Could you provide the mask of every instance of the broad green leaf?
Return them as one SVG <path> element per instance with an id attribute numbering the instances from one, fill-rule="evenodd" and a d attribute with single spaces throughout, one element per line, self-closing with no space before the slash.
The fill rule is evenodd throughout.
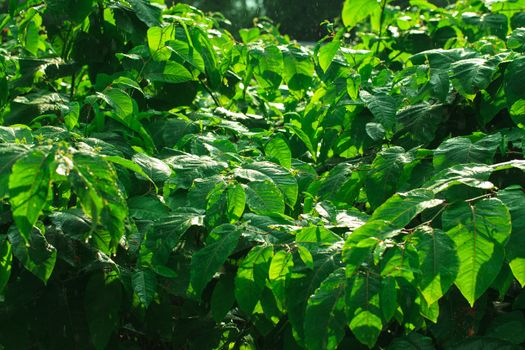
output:
<path id="1" fill-rule="evenodd" d="M 206 225 L 211 227 L 215 227 L 223 223 L 227 223 L 229 221 L 227 217 L 228 213 L 228 195 L 227 188 L 225 183 L 219 180 L 215 185 L 211 191 L 207 194 L 206 215 Z M 193 202 L 190 198 L 190 202 Z"/>
<path id="2" fill-rule="evenodd" d="M 438 193 L 460 184 L 481 189 L 491 189 L 495 186 L 491 182 L 487 181 L 494 168 L 489 166 L 480 164 L 469 164 L 467 165 L 461 165 L 453 166 L 448 169 L 444 169 L 429 180 L 423 186 L 431 190 L 435 193 Z"/>
<path id="3" fill-rule="evenodd" d="M 418 283 L 422 294 L 428 304 L 431 305 L 438 301 L 448 290 L 452 285 L 456 279 L 459 268 L 459 262 L 454 241 L 442 231 L 425 226 L 419 229 L 415 233 L 415 239 L 421 273 Z"/>
<path id="4" fill-rule="evenodd" d="M 451 78 L 453 86 L 464 96 L 468 96 L 476 94 L 480 90 L 484 89 L 489 85 L 492 80 L 492 77 L 496 70 L 495 64 L 491 61 L 479 58 L 472 58 L 454 62 L 451 66 Z"/>
<path id="5" fill-rule="evenodd" d="M 164 218 L 169 216 L 169 208 L 157 197 L 153 195 L 147 195 L 145 196 L 138 196 L 129 198 L 127 202 L 129 210 L 129 216 L 141 220 L 155 220 Z"/>
<path id="6" fill-rule="evenodd" d="M 170 58 L 172 51 L 166 46 L 165 41 L 174 39 L 176 28 L 172 25 L 163 28 L 155 26 L 148 29 L 147 34 L 147 39 L 150 53 L 154 60 L 159 61 L 166 61 Z"/>
<path id="7" fill-rule="evenodd" d="M 229 256 L 235 249 L 241 234 L 242 230 L 236 226 L 225 224 L 214 229 L 211 234 L 217 234 L 220 238 L 194 253 L 191 260 L 191 275 L 190 280 L 193 291 L 199 298 L 205 287 L 225 262 Z"/>
<path id="8" fill-rule="evenodd" d="M 52 273 L 55 266 L 57 255 L 57 249 L 50 244 L 48 242 L 42 233 L 37 227 L 33 228 L 30 236 L 29 236 L 27 242 L 21 235 L 19 231 L 15 226 L 11 226 L 8 231 L 8 239 L 11 244 L 14 257 L 20 261 L 26 269 L 39 278 L 42 282 L 47 283 Z"/>
<path id="9" fill-rule="evenodd" d="M 13 165 L 20 159 L 21 159 L 28 153 L 29 149 L 28 147 L 22 145 L 12 144 L 0 144 L 0 158 L 3 160 L 0 164 L 0 199 L 5 197 L 8 195 L 9 189 L 8 182 L 9 184 L 9 177 L 11 173 Z"/>
<path id="10" fill-rule="evenodd" d="M 45 154 L 43 151 L 32 151 L 23 158 L 20 159 L 13 165 L 11 174 L 9 177 L 9 198 L 14 219 L 22 237 L 27 241 L 32 231 L 35 224 L 46 204 L 50 195 L 52 174 L 54 171 L 53 154 Z"/>
<path id="11" fill-rule="evenodd" d="M 294 206 L 297 200 L 298 194 L 298 185 L 296 180 L 290 172 L 273 163 L 269 162 L 253 162 L 255 163 L 246 164 L 243 168 L 254 170 L 263 174 L 267 176 L 277 186 L 284 196 L 286 203 L 292 207 Z"/>
<path id="12" fill-rule="evenodd" d="M 495 338 L 507 341 L 514 344 L 519 345 L 523 344 L 525 341 L 525 318 L 522 312 L 518 311 L 503 313 L 494 318 L 488 328 L 486 335 Z"/>
<path id="13" fill-rule="evenodd" d="M 345 301 L 344 297 L 347 278 L 346 279 L 344 268 L 339 268 L 327 277 L 316 291 L 308 300 L 308 304 L 306 309 L 304 323 L 305 339 L 305 343 L 308 349 L 336 349 L 339 343 L 345 335 L 346 319 L 344 309 L 345 305 Z"/>
<path id="14" fill-rule="evenodd" d="M 342 19 L 345 26 L 351 28 L 355 26 L 362 21 L 367 17 L 374 14 L 376 12 L 380 11 L 380 6 L 378 2 L 374 0 L 346 0 L 343 7 L 342 15 Z"/>
<path id="15" fill-rule="evenodd" d="M 140 20 L 146 24 L 151 27 L 160 25 L 161 9 L 151 4 L 149 0 L 128 0 L 132 7 L 135 13 Z"/>
<path id="16" fill-rule="evenodd" d="M 289 45 L 283 52 L 284 67 L 283 76 L 290 90 L 295 91 L 307 90 L 311 84 L 314 71 L 314 65 L 311 56 L 302 48 Z"/>
<path id="17" fill-rule="evenodd" d="M 0 294 L 2 293 L 9 280 L 11 272 L 12 256 L 12 250 L 11 245 L 8 240 L 4 240 L 0 244 Z"/>
<path id="18" fill-rule="evenodd" d="M 267 157 L 273 158 L 278 161 L 280 165 L 287 169 L 290 169 L 292 165 L 292 156 L 291 151 L 285 139 L 281 136 L 275 136 L 266 144 L 265 149 L 265 153 Z"/>
<path id="19" fill-rule="evenodd" d="M 525 49 L 525 28 L 516 28 L 516 29 L 512 31 L 511 35 L 508 37 L 507 42 L 508 47 L 513 50 L 519 52 L 523 52 Z"/>
<path id="20" fill-rule="evenodd" d="M 319 64 L 321 68 L 324 72 L 326 72 L 330 66 L 336 54 L 340 47 L 340 41 L 336 39 L 327 44 L 323 46 L 319 49 Z"/>
<path id="21" fill-rule="evenodd" d="M 305 244 L 313 243 L 317 245 L 330 245 L 342 241 L 342 238 L 333 232 L 323 227 L 319 226 L 309 226 L 311 227 L 306 227 L 300 230 L 296 233 L 296 242 L 299 243 L 307 243 Z"/>
<path id="22" fill-rule="evenodd" d="M 133 101 L 131 97 L 124 91 L 116 88 L 106 89 L 103 93 L 96 93 L 102 99 L 110 106 L 114 109 L 115 114 L 122 120 L 126 120 L 133 112 Z"/>
<path id="23" fill-rule="evenodd" d="M 381 280 L 380 298 L 380 302 L 383 318 L 387 323 L 394 317 L 396 310 L 398 306 L 397 297 L 397 290 L 398 286 L 394 277 L 387 276 Z"/>
<path id="24" fill-rule="evenodd" d="M 370 218 L 370 220 L 383 220 L 391 222 L 392 225 L 398 228 L 402 228 L 408 224 L 414 217 L 426 209 L 432 208 L 443 203 L 443 200 L 435 199 L 432 191 L 424 189 L 417 189 L 403 193 L 397 193 L 376 209 Z"/>
<path id="25" fill-rule="evenodd" d="M 498 275 L 504 260 L 504 245 L 511 234 L 511 220 L 509 211 L 499 199 L 485 199 L 474 204 L 462 203 L 448 208 L 442 215 L 443 226 L 449 236 L 455 243 L 459 260 L 459 269 L 455 283 L 463 295 L 468 301 L 471 306 L 487 289 Z"/>
<path id="26" fill-rule="evenodd" d="M 525 195 L 522 188 L 518 186 L 512 186 L 498 192 L 497 196 L 506 206 L 510 212 L 512 220 L 512 232 L 510 238 L 505 247 L 506 258 L 509 262 L 510 267 L 515 277 L 521 285 L 522 287 L 525 286 Z"/>
<path id="27" fill-rule="evenodd" d="M 120 282 L 114 274 L 104 275 L 103 273 L 97 272 L 90 277 L 86 287 L 84 299 L 84 307 L 86 311 L 86 318 L 92 343 L 96 349 L 106 349 L 110 339 L 119 322 L 119 313 L 122 300 L 122 287 Z"/>
<path id="28" fill-rule="evenodd" d="M 212 315 L 215 321 L 218 322 L 222 321 L 232 307 L 235 301 L 234 288 L 234 278 L 233 274 L 224 274 L 220 278 L 213 291 L 211 302 L 211 307 Z"/>
<path id="29" fill-rule="evenodd" d="M 388 347 L 387 350 L 434 350 L 436 349 L 433 344 L 432 338 L 424 336 L 415 332 L 413 332 L 403 337 L 396 337 Z"/>
<path id="30" fill-rule="evenodd" d="M 265 214 L 280 214 L 284 213 L 285 207 L 283 196 L 276 185 L 269 181 L 262 182 L 256 181 L 258 182 L 250 182 L 245 188 L 248 207 L 255 213 L 264 215 Z"/>
<path id="31" fill-rule="evenodd" d="M 517 108 L 516 104 L 524 105 L 519 101 L 525 99 L 525 92 L 523 88 L 523 77 L 525 74 L 525 57 L 518 57 L 511 62 L 505 69 L 504 82 L 504 87 L 507 106 L 515 123 L 521 126 L 525 125 L 525 110 L 522 108 Z"/>
<path id="32" fill-rule="evenodd" d="M 78 197 L 79 204 L 87 215 L 91 217 L 94 223 L 99 223 L 103 225 L 92 237 L 99 249 L 107 253 L 113 252 L 116 248 L 124 232 L 124 222 L 127 215 L 127 208 L 124 195 L 118 185 L 117 175 L 113 168 L 103 158 L 86 153 L 76 153 L 68 162 L 72 165 L 68 178 L 73 191 Z"/>
<path id="33" fill-rule="evenodd" d="M 313 264 L 311 269 L 306 270 L 299 265 L 295 274 L 293 269 L 290 283 L 286 289 L 286 308 L 288 312 L 288 317 L 292 326 L 294 337 L 303 344 L 305 335 L 304 328 L 304 315 L 309 297 L 314 294 L 316 290 L 327 277 L 335 270 L 340 267 L 339 261 L 340 247 L 336 244 L 327 248 L 308 251 L 310 256 L 306 256 L 307 249 L 303 247 L 304 249 L 298 248 L 299 252 L 303 251 L 300 259 L 308 261 L 311 257 Z"/>
<path id="34" fill-rule="evenodd" d="M 358 270 L 362 263 L 369 259 L 373 250 L 379 242 L 398 234 L 399 230 L 392 226 L 389 222 L 382 220 L 371 220 L 351 233 L 347 238 L 344 245 L 342 253 L 343 262 L 346 263 L 346 270 L 349 276 L 351 276 Z"/>
<path id="35" fill-rule="evenodd" d="M 277 302 L 281 307 L 286 304 L 286 295 L 285 293 L 286 285 L 289 281 L 291 277 L 291 272 L 294 265 L 293 258 L 293 253 L 281 250 L 276 252 L 272 259 L 270 266 L 269 273 L 269 279 L 271 287 L 272 292 Z"/>
<path id="36" fill-rule="evenodd" d="M 418 259 L 417 251 L 410 245 L 403 246 L 394 246 L 386 250 L 379 259 L 376 254 L 381 254 L 381 250 L 383 250 L 387 247 L 379 246 L 378 248 L 374 253 L 375 262 L 379 260 L 381 269 L 381 276 L 386 277 L 394 277 L 398 281 L 405 280 L 412 284 L 419 272 Z"/>
<path id="37" fill-rule="evenodd" d="M 273 254 L 273 247 L 260 245 L 252 248 L 248 254 L 240 263 L 235 279 L 235 297 L 240 308 L 248 315 L 252 313 L 260 298 L 267 281 L 269 274 L 270 265 Z"/>
<path id="38" fill-rule="evenodd" d="M 246 195 L 244 190 L 242 186 L 236 183 L 235 185 L 228 187 L 226 196 L 227 200 L 227 208 L 228 216 L 231 222 L 235 222 L 239 220 L 244 212 L 246 204 Z"/>
<path id="39" fill-rule="evenodd" d="M 24 146 L 18 143 L 26 144 L 32 142 L 33 138 L 31 130 L 29 127 L 20 125 L 22 126 L 8 127 L 0 126 L 0 141 L 7 143 L 8 144 L 2 144 L 1 152 L 6 152 L 19 150 L 23 150 Z"/>
<path id="40" fill-rule="evenodd" d="M 133 162 L 139 165 L 146 174 L 150 178 L 156 183 L 160 185 L 169 178 L 172 173 L 172 171 L 168 165 L 161 160 L 154 157 L 149 156 L 143 153 L 136 153 L 132 158 Z"/>
<path id="41" fill-rule="evenodd" d="M 395 98 L 389 95 L 375 95 L 362 93 L 361 97 L 374 117 L 375 121 L 379 122 L 385 129 L 389 130 L 393 130 L 396 122 L 396 114 L 398 102 Z"/>
<path id="42" fill-rule="evenodd" d="M 432 141 L 435 137 L 438 127 L 445 117 L 444 109 L 442 105 L 438 104 L 421 103 L 414 105 L 410 105 L 397 111 L 397 122 L 396 129 L 398 133 L 405 134 L 414 141 L 414 145 L 426 144 Z"/>
<path id="43" fill-rule="evenodd" d="M 150 182 L 154 187 L 155 185 L 156 190 L 158 190 L 154 182 L 144 171 L 141 166 L 131 160 L 123 158 L 119 156 L 108 156 L 103 158 L 105 159 L 105 160 L 110 162 L 121 166 L 138 174 L 140 178 L 143 178 Z"/>
<path id="44" fill-rule="evenodd" d="M 256 63 L 254 70 L 254 75 L 260 87 L 264 89 L 274 90 L 278 88 L 282 82 L 283 58 L 281 50 L 276 46 L 270 45 L 263 48 L 262 50 L 260 47 L 250 50 L 250 55 Z"/>
<path id="45" fill-rule="evenodd" d="M 180 40 L 169 40 L 166 44 L 173 50 L 176 55 L 180 57 L 183 61 L 187 62 L 200 71 L 205 73 L 205 66 L 203 58 L 200 54 L 192 45 Z"/>
<path id="46" fill-rule="evenodd" d="M 464 137 L 457 137 L 446 140 L 434 151 L 433 163 L 436 170 L 438 171 L 451 167 L 449 166 L 465 163 L 491 163 L 497 149 L 501 145 L 502 141 L 501 134 L 497 133 L 485 137 L 474 143 L 469 139 Z"/>
<path id="47" fill-rule="evenodd" d="M 396 146 L 387 149 L 379 153 L 372 164 L 371 169 L 368 173 L 368 177 L 365 181 L 365 189 L 370 204 L 372 208 L 376 208 L 384 202 L 389 197 L 395 193 L 399 178 L 403 172 L 404 165 L 410 163 L 413 159 L 411 155 L 405 152 L 403 148 Z"/>
<path id="48" fill-rule="evenodd" d="M 153 300 L 157 292 L 157 280 L 154 272 L 148 269 L 144 269 L 133 272 L 131 279 L 133 290 L 142 305 L 147 309 L 150 304 Z"/>
<path id="49" fill-rule="evenodd" d="M 172 83 L 176 84 L 178 83 L 182 83 L 193 80 L 193 74 L 181 64 L 173 61 L 167 61 L 165 62 L 154 62 L 150 63 L 144 71 L 145 78 L 153 82 L 157 82 Z"/>
<path id="50" fill-rule="evenodd" d="M 80 115 L 80 106 L 78 102 L 72 102 L 68 105 L 63 107 L 67 107 L 62 110 L 62 111 L 64 119 L 64 122 L 68 130 L 73 130 L 78 124 L 79 119 Z"/>
<path id="51" fill-rule="evenodd" d="M 357 275 L 348 281 L 347 289 L 349 290 L 346 297 L 347 319 L 350 320 L 349 327 L 356 338 L 362 343 L 371 348 L 375 345 L 383 326 L 382 321 L 382 315 L 380 307 L 380 281 L 368 272 L 366 272 L 362 275 Z"/>

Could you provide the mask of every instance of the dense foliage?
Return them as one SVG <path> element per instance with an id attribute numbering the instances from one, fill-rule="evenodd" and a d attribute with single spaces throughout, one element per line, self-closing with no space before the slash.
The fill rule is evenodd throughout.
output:
<path id="1" fill-rule="evenodd" d="M 348 0 L 341 15 L 344 28 L 327 24 L 331 34 L 312 47 L 300 47 L 265 20 L 240 32 L 241 43 L 222 27 L 222 16 L 208 16 L 188 5 L 165 6 L 162 1 L 64 0 L 5 1 L 0 19 L 0 342 L 3 349 L 337 349 L 519 349 L 525 342 L 525 209 L 523 143 L 525 132 L 525 0 L 464 0 L 442 9 L 424 0 L 412 0 L 406 7 L 373 0 Z"/>

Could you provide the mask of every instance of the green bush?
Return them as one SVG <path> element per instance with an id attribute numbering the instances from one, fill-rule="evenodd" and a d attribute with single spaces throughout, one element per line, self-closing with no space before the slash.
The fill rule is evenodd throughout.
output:
<path id="1" fill-rule="evenodd" d="M 0 347 L 4 349 L 477 349 L 521 349 L 525 342 L 525 164 L 523 147 L 525 118 L 525 31 L 524 0 L 483 2 L 466 0 L 442 9 L 424 0 L 412 0 L 406 9 L 382 0 L 347 0 L 343 6 L 340 25 L 326 25 L 330 33 L 312 47 L 301 47 L 265 20 L 239 32 L 240 42 L 222 27 L 222 19 L 181 3 L 167 8 L 162 1 L 27 0 L 3 2 L 0 25 Z"/>

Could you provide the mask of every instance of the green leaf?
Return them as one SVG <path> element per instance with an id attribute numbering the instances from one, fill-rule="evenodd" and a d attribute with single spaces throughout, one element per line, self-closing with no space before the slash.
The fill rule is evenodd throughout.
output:
<path id="1" fill-rule="evenodd" d="M 399 230 L 394 228 L 389 222 L 382 220 L 370 220 L 347 236 L 347 238 L 343 247 L 342 255 L 343 261 L 347 264 L 346 268 L 349 276 L 353 275 L 358 270 L 362 263 L 366 261 L 379 241 L 382 241 L 398 234 Z"/>
<path id="2" fill-rule="evenodd" d="M 146 195 L 144 196 L 138 196 L 129 198 L 127 202 L 129 210 L 129 216 L 141 220 L 156 220 L 168 217 L 169 215 L 169 208 L 157 197 L 153 195 Z"/>
<path id="3" fill-rule="evenodd" d="M 51 189 L 51 179 L 53 171 L 53 155 L 38 151 L 32 151 L 23 158 L 19 159 L 14 165 L 9 180 L 9 197 L 14 220 L 19 230 L 21 235 L 27 242 L 34 226 L 46 204 L 50 195 Z"/>
<path id="4" fill-rule="evenodd" d="M 496 67 L 493 62 L 480 58 L 472 58 L 454 62 L 451 66 L 451 78 L 453 86 L 464 96 L 468 96 L 476 94 L 480 90 L 484 89 L 489 85 L 492 80 L 492 77 L 496 70 Z"/>
<path id="5" fill-rule="evenodd" d="M 397 296 L 397 289 L 398 287 L 395 278 L 389 276 L 382 279 L 381 283 L 380 296 L 380 302 L 383 318 L 387 323 L 393 318 L 398 307 Z"/>
<path id="6" fill-rule="evenodd" d="M 487 164 L 491 163 L 497 149 L 501 145 L 502 141 L 501 134 L 497 133 L 485 137 L 474 143 L 469 139 L 464 137 L 457 137 L 446 140 L 434 151 L 433 163 L 436 170 L 442 170 L 448 168 L 453 165 L 464 163 L 483 163 Z"/>
<path id="7" fill-rule="evenodd" d="M 444 118 L 444 111 L 442 105 L 438 104 L 421 103 L 421 104 L 412 105 L 398 110 L 397 115 L 397 122 L 396 129 L 399 134 L 405 134 L 417 144 L 426 143 L 431 142 L 434 138 L 439 125 Z"/>
<path id="8" fill-rule="evenodd" d="M 124 91 L 116 88 L 106 89 L 103 93 L 96 93 L 102 99 L 110 106 L 114 109 L 115 114 L 122 120 L 126 120 L 133 112 L 133 101 L 131 97 Z"/>
<path id="9" fill-rule="evenodd" d="M 314 65 L 310 55 L 302 48 L 289 45 L 283 52 L 284 68 L 283 77 L 288 85 L 289 89 L 293 91 L 299 91 L 308 89 L 311 84 L 314 71 Z"/>
<path id="10" fill-rule="evenodd" d="M 33 228 L 31 234 L 28 238 L 29 246 L 16 227 L 11 226 L 8 231 L 8 238 L 11 244 L 13 255 L 22 263 L 25 268 L 45 283 L 47 282 L 51 275 L 55 266 L 57 256 L 57 252 L 56 248 L 49 244 L 41 231 L 37 227 Z"/>
<path id="11" fill-rule="evenodd" d="M 336 54 L 340 47 L 340 41 L 336 39 L 327 44 L 323 46 L 319 49 L 319 64 L 322 70 L 326 73 L 326 72 L 330 66 Z"/>
<path id="12" fill-rule="evenodd" d="M 285 207 L 283 196 L 276 185 L 269 181 L 261 182 L 258 181 L 254 182 L 250 182 L 245 188 L 248 207 L 255 213 L 263 215 L 266 214 L 280 214 L 284 213 Z"/>
<path id="13" fill-rule="evenodd" d="M 525 99 L 525 92 L 523 88 L 523 77 L 525 74 L 525 57 L 518 57 L 511 62 L 506 68 L 504 78 L 504 89 L 508 108 L 514 121 L 519 125 L 525 125 L 525 111 L 521 108 L 517 108 L 516 103 L 520 104 L 522 106 L 521 100 Z"/>
<path id="14" fill-rule="evenodd" d="M 87 153 L 76 153 L 65 163 L 72 164 L 72 168 L 68 171 L 69 175 L 68 178 L 73 191 L 78 197 L 79 203 L 85 213 L 91 217 L 94 223 L 99 223 L 103 225 L 92 237 L 99 249 L 106 253 L 110 253 L 116 250 L 119 242 L 124 233 L 124 222 L 128 212 L 124 195 L 118 185 L 117 175 L 115 171 L 102 157 L 98 157 Z"/>
<path id="15" fill-rule="evenodd" d="M 416 189 L 411 191 L 403 193 L 397 193 L 376 209 L 370 218 L 370 220 L 379 220 L 379 219 L 391 222 L 392 225 L 398 228 L 403 228 L 417 215 L 426 209 L 432 208 L 443 203 L 443 200 L 434 198 L 434 194 L 432 191 L 424 189 Z"/>
<path id="16" fill-rule="evenodd" d="M 175 54 L 181 58 L 185 62 L 187 62 L 197 69 L 201 72 L 205 72 L 205 66 L 203 58 L 200 54 L 192 45 L 180 40 L 169 40 L 166 44 L 173 50 Z"/>
<path id="17" fill-rule="evenodd" d="M 347 287 L 349 291 L 346 298 L 347 317 L 350 321 L 350 328 L 355 337 L 362 343 L 371 348 L 375 345 L 383 326 L 382 321 L 382 315 L 380 307 L 380 281 L 374 277 L 368 272 L 361 275 L 356 275 L 349 281 Z"/>
<path id="18" fill-rule="evenodd" d="M 139 19 L 150 27 L 156 26 L 160 25 L 161 9 L 151 4 L 149 0 L 128 0 L 132 7 L 135 13 Z"/>
<path id="19" fill-rule="evenodd" d="M 413 332 L 403 337 L 396 337 L 388 347 L 387 350 L 434 350 L 436 349 L 433 344 L 432 338 L 424 336 L 415 332 Z"/>
<path id="20" fill-rule="evenodd" d="M 512 186 L 498 192 L 497 196 L 506 206 L 510 212 L 512 220 L 512 232 L 510 238 L 505 247 L 506 258 L 509 262 L 510 267 L 515 277 L 523 288 L 525 285 L 525 203 L 525 195 L 522 188 L 519 186 Z"/>
<path id="21" fill-rule="evenodd" d="M 441 230 L 425 226 L 415 231 L 415 243 L 419 259 L 419 265 L 421 270 L 421 274 L 418 283 L 422 294 L 427 304 L 431 305 L 438 301 L 448 290 L 452 285 L 456 279 L 459 269 L 459 262 L 454 241 Z"/>
<path id="22" fill-rule="evenodd" d="M 29 149 L 28 147 L 22 145 L 10 144 L 0 144 L 0 158 L 2 161 L 0 164 L 0 199 L 1 199 L 8 195 L 9 189 L 8 182 L 9 184 L 9 177 L 11 173 L 13 165 L 19 160 L 23 158 L 28 153 Z"/>
<path id="23" fill-rule="evenodd" d="M 291 277 L 292 269 L 294 265 L 293 258 L 293 254 L 283 250 L 279 250 L 273 257 L 270 265 L 269 272 L 269 279 L 271 287 L 272 292 L 279 306 L 286 305 L 286 296 L 285 292 L 286 286 L 289 281 Z"/>
<path id="24" fill-rule="evenodd" d="M 235 300 L 234 289 L 234 274 L 224 274 L 220 278 L 213 291 L 211 302 L 211 308 L 213 319 L 217 322 L 222 321 L 234 304 Z"/>
<path id="25" fill-rule="evenodd" d="M 240 184 L 236 184 L 228 187 L 227 192 L 227 213 L 231 223 L 238 221 L 241 217 L 244 211 L 246 204 L 246 196 L 245 192 L 243 188 Z"/>
<path id="26" fill-rule="evenodd" d="M 365 181 L 365 189 L 370 204 L 372 208 L 376 208 L 384 202 L 389 197 L 395 193 L 399 178 L 403 172 L 404 166 L 412 161 L 412 156 L 405 152 L 403 148 L 396 146 L 394 146 L 379 153 L 372 164 L 371 169 L 368 173 L 368 177 Z"/>
<path id="27" fill-rule="evenodd" d="M 11 243 L 10 245 L 9 241 L 4 239 L 0 244 L 0 294 L 2 293 L 9 280 L 10 274 L 11 274 L 12 254 Z"/>
<path id="28" fill-rule="evenodd" d="M 486 335 L 495 338 L 507 341 L 514 344 L 519 345 L 525 343 L 525 318 L 522 312 L 518 311 L 503 313 L 494 318 L 488 328 Z"/>
<path id="29" fill-rule="evenodd" d="M 139 165 L 149 178 L 153 180 L 157 184 L 161 185 L 169 178 L 172 173 L 171 168 L 165 163 L 161 160 L 147 155 L 143 153 L 136 153 L 132 158 L 133 162 Z"/>
<path id="30" fill-rule="evenodd" d="M 296 234 L 296 243 L 314 243 L 317 245 L 330 245 L 334 243 L 342 241 L 342 238 L 333 232 L 323 227 L 319 226 L 311 226 L 299 230 Z"/>
<path id="31" fill-rule="evenodd" d="M 374 0 L 346 0 L 343 7 L 342 15 L 342 19 L 345 26 L 351 28 L 355 26 L 369 16 L 376 12 L 380 11 L 380 6 L 378 2 Z"/>
<path id="32" fill-rule="evenodd" d="M 149 80 L 153 82 L 174 83 L 174 84 L 187 82 L 193 80 L 193 76 L 191 72 L 183 66 L 183 65 L 173 61 L 169 61 L 165 62 L 154 62 L 150 63 L 144 71 L 144 77 Z"/>
<path id="33" fill-rule="evenodd" d="M 286 203 L 292 207 L 294 206 L 297 200 L 298 194 L 298 185 L 296 180 L 290 172 L 273 163 L 269 162 L 253 162 L 255 163 L 246 164 L 243 168 L 254 170 L 265 175 L 277 186 L 284 196 Z"/>
<path id="34" fill-rule="evenodd" d="M 190 279 L 193 292 L 200 297 L 205 287 L 215 274 L 225 262 L 229 256 L 235 249 L 241 234 L 242 229 L 230 224 L 224 224 L 214 229 L 210 234 L 220 237 L 212 243 L 207 245 L 193 254 L 191 261 L 191 274 Z"/>
<path id="35" fill-rule="evenodd" d="M 346 320 L 344 309 L 345 305 L 344 294 L 345 296 L 346 278 L 344 268 L 339 268 L 332 273 L 324 280 L 316 291 L 308 300 L 304 321 L 305 341 L 308 349 L 336 349 L 345 334 Z"/>
<path id="36" fill-rule="evenodd" d="M 273 255 L 273 247 L 260 245 L 253 248 L 240 263 L 235 279 L 235 296 L 240 309 L 250 316 L 259 300 L 268 279 L 271 260 Z"/>
<path id="37" fill-rule="evenodd" d="M 525 28 L 517 28 L 512 31 L 512 32 L 510 36 L 508 37 L 507 42 L 507 46 L 511 49 L 518 52 L 523 52 L 525 49 Z"/>
<path id="38" fill-rule="evenodd" d="M 396 122 L 397 101 L 394 97 L 387 95 L 374 95 L 366 93 L 362 93 L 361 96 L 363 100 L 374 117 L 375 121 L 379 122 L 385 129 L 389 130 L 393 130 Z"/>
<path id="39" fill-rule="evenodd" d="M 475 204 L 463 203 L 448 208 L 442 215 L 443 226 L 449 236 L 455 243 L 459 260 L 459 270 L 455 283 L 463 295 L 468 301 L 471 306 L 487 290 L 499 273 L 504 259 L 504 251 L 503 247 L 511 234 L 511 220 L 509 211 L 499 199 L 485 199 Z"/>
<path id="40" fill-rule="evenodd" d="M 278 135 L 274 137 L 266 144 L 265 149 L 265 153 L 267 157 L 273 158 L 278 161 L 280 165 L 287 169 L 290 169 L 292 165 L 292 156 L 291 151 L 287 143 L 283 137 Z"/>
<path id="41" fill-rule="evenodd" d="M 255 60 L 256 64 L 254 68 L 254 75 L 260 87 L 264 89 L 274 90 L 279 88 L 282 81 L 283 61 L 282 51 L 276 46 L 270 45 L 263 48 L 262 50 L 259 46 L 249 51 L 250 55 Z"/>
<path id="42" fill-rule="evenodd" d="M 172 52 L 169 47 L 166 46 L 166 41 L 174 39 L 175 32 L 176 30 L 174 26 L 167 26 L 162 28 L 160 27 L 152 27 L 148 29 L 147 34 L 147 40 L 151 56 L 157 61 L 167 61 L 171 56 Z"/>
<path id="43" fill-rule="evenodd" d="M 122 300 L 122 287 L 120 282 L 114 274 L 104 275 L 103 273 L 97 272 L 90 277 L 85 292 L 84 301 L 84 305 L 86 312 L 86 317 L 92 343 L 96 349 L 106 349 L 112 334 L 113 334 L 119 322 L 119 313 Z"/>
<path id="44" fill-rule="evenodd" d="M 133 290 L 137 296 L 141 304 L 147 309 L 150 304 L 153 300 L 157 291 L 157 280 L 154 273 L 148 269 L 133 272 L 131 279 Z"/>

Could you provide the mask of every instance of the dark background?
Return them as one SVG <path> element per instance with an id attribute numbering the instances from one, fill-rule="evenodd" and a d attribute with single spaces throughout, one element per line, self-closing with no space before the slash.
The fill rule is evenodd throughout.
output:
<path id="1" fill-rule="evenodd" d="M 339 17 L 343 6 L 344 0 L 178 0 L 174 0 L 175 3 L 179 2 L 188 3 L 206 12 L 210 11 L 223 13 L 232 23 L 231 31 L 235 33 L 241 28 L 253 26 L 253 18 L 265 16 L 271 18 L 274 22 L 279 24 L 279 28 L 283 34 L 287 34 L 292 38 L 301 41 L 316 41 L 326 34 L 319 24 L 325 20 L 333 21 L 335 17 Z"/>

